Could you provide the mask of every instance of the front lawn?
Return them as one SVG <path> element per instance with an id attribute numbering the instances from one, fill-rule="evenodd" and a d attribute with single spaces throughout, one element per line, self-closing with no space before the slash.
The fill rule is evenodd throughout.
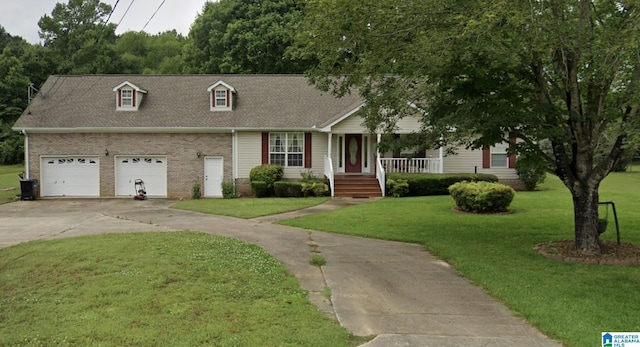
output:
<path id="1" fill-rule="evenodd" d="M 20 194 L 20 180 L 18 174 L 24 171 L 24 165 L 0 165 L 0 204 L 16 201 L 16 196 Z"/>
<path id="2" fill-rule="evenodd" d="M 217 215 L 221 215 L 249 219 L 264 216 L 288 212 L 318 205 L 327 201 L 329 197 L 308 197 L 306 198 L 249 198 L 227 199 L 206 199 L 188 200 L 182 201 L 172 205 L 172 208 L 187 210 Z"/>
<path id="3" fill-rule="evenodd" d="M 294 276 L 279 262 L 257 246 L 224 237 L 192 232 L 168 232 L 161 233 L 112 234 L 26 243 L 0 250 L 0 346 L 354 346 L 365 342 L 362 338 L 354 337 L 310 303 Z"/>
<path id="4" fill-rule="evenodd" d="M 640 331 L 640 294 L 640 268 L 633 267 L 575 264 L 545 259 L 532 249 L 535 244 L 554 240 L 573 239 L 573 213 L 571 195 L 556 177 L 549 177 L 539 192 L 518 192 L 511 207 L 516 212 L 508 215 L 473 215 L 453 212 L 453 199 L 448 196 L 439 196 L 412 198 L 387 198 L 370 203 L 281 222 L 286 225 L 346 234 L 424 244 L 428 250 L 452 264 L 457 270 L 514 310 L 517 314 L 539 328 L 547 335 L 568 345 L 577 347 L 599 345 L 602 332 L 610 331 L 619 332 Z M 640 172 L 612 173 L 603 183 L 600 190 L 600 201 L 615 201 L 619 216 L 622 241 L 640 245 Z M 616 240 L 612 213 L 609 211 L 610 229 L 602 235 L 602 240 Z"/>

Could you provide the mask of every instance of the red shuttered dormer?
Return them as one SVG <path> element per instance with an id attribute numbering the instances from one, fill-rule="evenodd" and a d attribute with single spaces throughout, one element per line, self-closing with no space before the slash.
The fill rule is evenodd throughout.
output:
<path id="1" fill-rule="evenodd" d="M 210 106 L 210 111 L 231 111 L 233 108 L 233 98 L 236 91 L 232 86 L 222 81 L 218 81 L 209 87 L 207 90 L 209 92 Z"/>
<path id="2" fill-rule="evenodd" d="M 137 111 L 142 101 L 144 95 L 147 94 L 147 91 L 140 88 L 134 84 L 128 81 L 126 81 L 113 88 L 113 91 L 116 92 L 116 111 Z"/>

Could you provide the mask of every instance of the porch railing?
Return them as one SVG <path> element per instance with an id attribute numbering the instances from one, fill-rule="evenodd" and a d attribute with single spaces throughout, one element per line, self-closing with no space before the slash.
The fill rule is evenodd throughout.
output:
<path id="1" fill-rule="evenodd" d="M 383 198 L 385 196 L 386 180 L 386 175 L 385 170 L 381 161 L 382 158 L 378 157 L 377 156 L 376 165 L 376 177 L 378 181 L 381 190 L 381 194 Z"/>
<path id="2" fill-rule="evenodd" d="M 332 198 L 334 195 L 334 185 L 335 187 L 334 180 L 334 171 L 331 158 L 330 157 L 325 155 L 324 158 L 324 174 L 327 178 L 329 181 L 331 196 Z"/>
<path id="3" fill-rule="evenodd" d="M 442 173 L 443 171 L 441 159 L 437 158 L 379 158 L 380 163 L 385 172 L 390 173 Z"/>

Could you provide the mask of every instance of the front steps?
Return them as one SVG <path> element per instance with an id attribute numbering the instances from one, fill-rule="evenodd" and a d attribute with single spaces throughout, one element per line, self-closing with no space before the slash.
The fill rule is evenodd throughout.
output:
<path id="1" fill-rule="evenodd" d="M 334 178 L 334 196 L 337 197 L 365 198 L 374 197 L 381 197 L 382 195 L 377 179 L 374 175 L 336 175 Z"/>

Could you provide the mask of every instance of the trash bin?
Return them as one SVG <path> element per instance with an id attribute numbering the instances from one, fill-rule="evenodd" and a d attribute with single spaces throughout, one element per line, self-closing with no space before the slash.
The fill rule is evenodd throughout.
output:
<path id="1" fill-rule="evenodd" d="M 34 200 L 37 198 L 38 194 L 38 181 L 35 179 L 25 179 L 27 180 L 22 180 L 20 181 L 21 191 L 20 199 L 23 200 Z"/>

